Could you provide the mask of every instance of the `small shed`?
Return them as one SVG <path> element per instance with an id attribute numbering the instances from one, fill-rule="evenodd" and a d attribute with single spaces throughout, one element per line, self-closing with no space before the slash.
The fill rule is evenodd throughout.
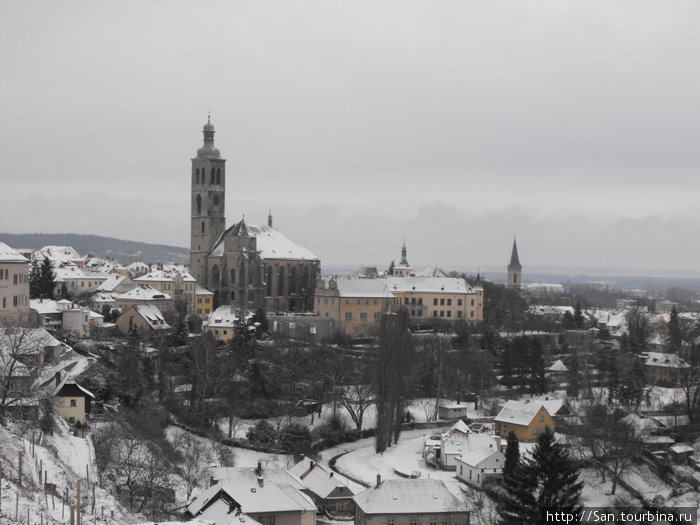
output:
<path id="1" fill-rule="evenodd" d="M 467 406 L 462 404 L 441 404 L 438 408 L 438 414 L 439 418 L 447 420 L 452 419 L 467 418 Z"/>
<path id="2" fill-rule="evenodd" d="M 678 464 L 682 465 L 687 463 L 689 459 L 694 453 L 694 448 L 684 443 L 679 443 L 670 447 L 670 454 L 672 459 Z"/>

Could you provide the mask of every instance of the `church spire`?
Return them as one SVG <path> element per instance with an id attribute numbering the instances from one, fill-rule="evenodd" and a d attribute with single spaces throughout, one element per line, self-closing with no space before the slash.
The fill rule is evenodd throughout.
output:
<path id="1" fill-rule="evenodd" d="M 509 266 L 521 266 L 519 259 L 517 247 L 516 239 L 514 236 L 514 239 L 511 256 L 510 264 Z"/>
<path id="2" fill-rule="evenodd" d="M 272 228 L 273 226 L 273 222 L 271 210 L 271 206 L 269 209 L 268 218 L 268 227 Z"/>

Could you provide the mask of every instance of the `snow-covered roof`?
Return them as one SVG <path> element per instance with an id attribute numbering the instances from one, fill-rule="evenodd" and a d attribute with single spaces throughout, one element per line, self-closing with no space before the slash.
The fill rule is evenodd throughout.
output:
<path id="1" fill-rule="evenodd" d="M 670 450 L 677 454 L 686 453 L 694 453 L 694 448 L 686 444 L 678 444 L 671 447 L 670 446 Z"/>
<path id="2" fill-rule="evenodd" d="M 365 514 L 421 514 L 466 511 L 466 505 L 449 492 L 443 483 L 434 479 L 392 479 L 383 481 L 378 487 L 368 489 L 353 497 L 356 504 Z"/>
<path id="3" fill-rule="evenodd" d="M 560 360 L 557 360 L 547 369 L 553 372 L 564 372 L 568 371 L 568 369 L 564 363 Z"/>
<path id="4" fill-rule="evenodd" d="M 483 463 L 488 461 L 501 463 L 501 469 L 503 465 L 505 457 L 500 451 L 494 448 L 483 447 L 474 450 L 462 455 L 462 456 L 456 460 L 473 467 L 477 467 Z"/>
<path id="5" fill-rule="evenodd" d="M 471 431 L 470 430 L 465 422 L 461 419 L 459 419 L 455 424 L 450 427 L 450 431 L 455 431 L 467 434 Z"/>
<path id="6" fill-rule="evenodd" d="M 220 235 L 210 253 L 210 255 L 219 256 L 223 256 L 224 252 L 225 238 L 229 235 L 237 235 L 240 229 L 244 227 L 248 235 L 256 237 L 256 245 L 261 257 L 268 260 L 280 259 L 289 260 L 310 260 L 317 261 L 318 259 L 309 249 L 292 241 L 279 231 L 269 226 L 248 225 L 241 221 L 230 228 Z"/>
<path id="7" fill-rule="evenodd" d="M 181 277 L 183 282 L 195 282 L 194 277 L 187 271 L 181 271 L 161 269 L 157 269 L 133 280 L 138 283 L 155 282 L 172 282 L 176 280 L 179 275 Z"/>
<path id="8" fill-rule="evenodd" d="M 93 399 L 96 399 L 93 393 L 86 389 L 76 382 L 74 377 L 70 374 L 66 374 L 54 391 L 54 396 L 57 396 L 64 386 L 71 385 L 75 386 L 82 392 Z"/>
<path id="9" fill-rule="evenodd" d="M 64 345 L 55 338 L 44 328 L 21 328 L 13 327 L 0 330 L 0 352 L 9 348 L 18 349 L 20 354 L 29 355 L 41 353 L 46 347 L 59 347 Z"/>
<path id="10" fill-rule="evenodd" d="M 224 305 L 219 307 L 210 314 L 208 318 L 208 327 L 218 327 L 233 328 L 238 320 L 236 309 L 230 305 Z M 253 315 L 247 312 L 246 319 L 250 319 Z"/>
<path id="11" fill-rule="evenodd" d="M 574 308 L 570 306 L 563 306 L 541 305 L 534 305 L 529 308 L 528 312 L 532 315 L 544 316 L 545 315 L 557 315 L 562 316 L 567 312 L 573 315 L 574 311 Z"/>
<path id="12" fill-rule="evenodd" d="M 475 290 L 467 284 L 465 280 L 461 278 L 433 277 L 387 277 L 380 280 L 385 282 L 388 289 L 392 292 L 413 292 L 411 291 L 426 293 L 469 293 Z"/>
<path id="13" fill-rule="evenodd" d="M 40 262 L 45 258 L 47 258 L 56 264 L 73 262 L 76 261 L 82 261 L 85 259 L 75 250 L 69 246 L 55 246 L 46 246 L 33 252 L 31 256 L 33 261 L 36 260 Z"/>
<path id="14" fill-rule="evenodd" d="M 231 511 L 230 505 L 225 501 L 221 499 L 217 499 L 202 512 L 201 517 L 204 521 L 188 522 L 187 523 L 218 525 L 260 525 L 260 523 L 252 518 L 243 513 L 238 509 Z M 157 522 L 163 525 L 169 525 L 162 522 Z M 174 524 L 176 522 L 170 522 Z"/>
<path id="15" fill-rule="evenodd" d="M 415 276 L 418 277 L 441 278 L 446 278 L 447 276 L 441 269 L 436 266 L 434 267 L 427 267 L 419 272 L 415 272 Z"/>
<path id="16" fill-rule="evenodd" d="M 169 324 L 165 320 L 161 312 L 156 306 L 152 305 L 137 304 L 133 306 L 134 310 L 148 323 L 150 327 L 156 330 L 163 330 L 171 328 Z"/>
<path id="17" fill-rule="evenodd" d="M 649 352 L 641 353 L 641 355 L 645 360 L 645 366 L 664 367 L 677 369 L 686 368 L 690 368 L 689 364 L 676 354 L 671 353 Z"/>
<path id="18" fill-rule="evenodd" d="M 28 263 L 29 261 L 16 250 L 12 248 L 3 242 L 0 242 L 0 262 L 5 263 Z"/>
<path id="19" fill-rule="evenodd" d="M 98 290 L 109 292 L 113 291 L 127 278 L 124 276 L 116 274 L 109 274 L 104 282 L 99 286 Z"/>
<path id="20" fill-rule="evenodd" d="M 197 285 L 195 287 L 195 295 L 213 295 L 213 292 L 209 291 L 201 286 Z"/>
<path id="21" fill-rule="evenodd" d="M 254 482 L 234 484 L 230 483 L 216 484 L 199 494 L 187 509 L 193 516 L 197 516 L 208 502 L 222 491 L 239 504 L 242 512 L 247 514 L 283 512 L 314 512 L 318 509 L 309 497 L 288 484 L 279 484 L 263 481 L 262 486 L 256 479 Z"/>
<path id="22" fill-rule="evenodd" d="M 535 416 L 543 406 L 543 404 L 539 402 L 532 402 L 528 403 L 511 400 L 509 400 L 503 407 L 495 419 L 495 421 L 524 426 L 528 426 Z"/>
<path id="23" fill-rule="evenodd" d="M 237 485 L 235 484 L 257 483 L 258 478 L 258 474 L 255 468 L 247 467 L 214 467 L 209 469 L 209 475 L 219 483 L 226 484 Z M 266 467 L 261 465 L 260 474 L 266 482 L 290 485 L 299 489 L 303 489 L 304 485 L 298 476 L 286 469 L 278 467 Z"/>
<path id="24" fill-rule="evenodd" d="M 307 458 L 305 458 L 296 464 L 290 471 L 294 475 L 298 476 L 309 490 L 320 497 L 325 498 L 335 490 L 340 487 L 344 489 L 347 488 L 347 492 L 348 496 L 352 495 L 352 491 L 342 481 L 335 477 L 333 472 L 322 465 L 315 463 L 311 467 L 311 461 Z"/>
<path id="25" fill-rule="evenodd" d="M 173 298 L 171 296 L 148 285 L 140 285 L 124 293 L 116 295 L 116 300 L 169 300 Z"/>
<path id="26" fill-rule="evenodd" d="M 393 298 L 392 293 L 387 289 L 386 284 L 382 279 L 348 279 L 340 278 L 336 280 L 336 284 L 340 297 L 357 298 Z"/>

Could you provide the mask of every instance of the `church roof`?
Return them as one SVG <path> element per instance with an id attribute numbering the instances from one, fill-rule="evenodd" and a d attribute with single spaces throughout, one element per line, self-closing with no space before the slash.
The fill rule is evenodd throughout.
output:
<path id="1" fill-rule="evenodd" d="M 520 265 L 519 259 L 516 240 L 514 239 L 510 262 L 509 266 L 521 267 L 521 263 Z"/>
<path id="2" fill-rule="evenodd" d="M 224 256 L 225 237 L 230 236 L 252 236 L 256 238 L 257 242 L 257 249 L 263 259 L 270 260 L 279 259 L 290 260 L 319 260 L 308 248 L 295 243 L 289 239 L 283 234 L 277 230 L 269 226 L 262 226 L 246 224 L 243 220 L 232 226 L 219 236 L 212 249 L 209 255 L 216 256 Z"/>

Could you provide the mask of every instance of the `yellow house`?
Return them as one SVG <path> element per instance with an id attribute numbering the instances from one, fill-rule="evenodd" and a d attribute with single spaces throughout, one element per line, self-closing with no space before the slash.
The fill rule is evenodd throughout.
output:
<path id="1" fill-rule="evenodd" d="M 235 307 L 230 305 L 223 305 L 212 312 L 208 317 L 207 328 L 218 341 L 228 341 L 232 339 L 234 335 L 236 326 L 239 321 L 238 315 L 240 314 L 240 309 L 238 312 Z M 255 329 L 249 325 L 253 316 L 250 312 L 246 311 L 245 316 L 245 322 L 249 329 Z"/>
<path id="2" fill-rule="evenodd" d="M 327 283 L 322 279 L 318 282 L 314 299 L 314 308 L 317 314 L 331 319 L 349 335 L 357 337 L 371 335 L 378 331 L 383 313 L 387 313 L 393 309 L 395 302 L 394 296 L 386 287 L 383 279 L 354 279 L 332 278 Z"/>
<path id="3" fill-rule="evenodd" d="M 384 282 L 387 288 L 395 297 L 399 308 L 404 307 L 408 312 L 411 319 L 436 319 L 451 321 L 475 323 L 483 320 L 483 289 L 479 287 L 471 287 L 463 278 L 433 277 L 392 277 L 378 280 Z"/>
<path id="4" fill-rule="evenodd" d="M 213 300 L 214 294 L 208 290 L 196 284 L 195 291 L 195 313 L 200 316 L 208 316 L 213 310 Z"/>
<path id="5" fill-rule="evenodd" d="M 522 402 L 510 400 L 503 407 L 494 420 L 496 434 L 506 437 L 512 429 L 520 441 L 534 441 L 548 426 L 553 432 L 555 429 L 555 423 L 550 415 L 542 404 L 535 402 Z"/>
<path id="6" fill-rule="evenodd" d="M 63 380 L 59 382 L 54 393 L 54 406 L 57 412 L 72 425 L 77 424 L 86 425 L 91 409 L 91 405 L 95 398 L 93 394 L 78 384 L 71 375 L 66 375 Z M 57 374 L 56 380 L 60 381 L 60 376 Z"/>
<path id="7" fill-rule="evenodd" d="M 169 270 L 160 268 L 134 279 L 135 283 L 141 285 L 147 285 L 159 291 L 172 297 L 174 302 L 182 301 L 186 304 L 188 313 L 193 313 L 195 310 L 196 281 L 188 271 Z"/>

